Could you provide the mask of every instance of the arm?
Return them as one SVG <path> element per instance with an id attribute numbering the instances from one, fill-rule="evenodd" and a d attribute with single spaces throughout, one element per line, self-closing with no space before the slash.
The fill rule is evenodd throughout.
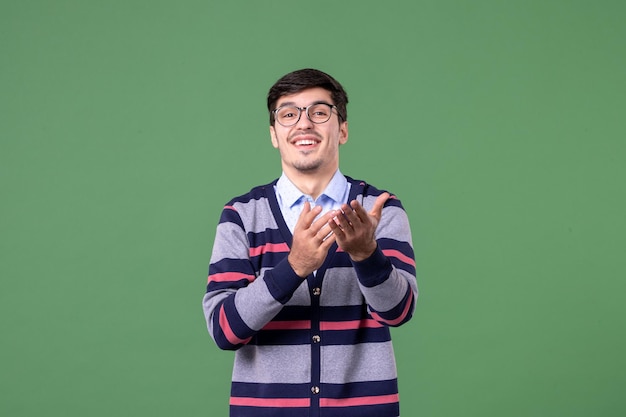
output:
<path id="1" fill-rule="evenodd" d="M 376 198 L 369 213 L 356 201 L 342 207 L 340 211 L 335 212 L 334 222 L 329 224 L 336 236 L 337 243 L 351 258 L 361 289 L 373 318 L 382 323 L 391 326 L 399 326 L 411 318 L 418 293 L 416 280 L 414 255 L 411 243 L 411 234 L 407 216 L 398 200 L 390 197 L 388 193 L 383 193 Z"/>
<path id="2" fill-rule="evenodd" d="M 256 333 L 275 317 L 309 273 L 321 266 L 335 238 L 323 239 L 329 230 L 325 227 L 327 217 L 322 217 L 319 222 L 312 222 L 319 213 L 319 209 L 310 210 L 310 206 L 306 206 L 302 213 L 294 231 L 292 248 L 288 256 L 281 260 L 272 269 L 265 269 L 261 266 L 255 266 L 252 257 L 261 253 L 290 251 L 286 244 L 279 245 L 268 243 L 258 248 L 250 248 L 246 227 L 235 207 L 228 206 L 223 210 L 217 230 L 209 270 L 209 278 L 206 293 L 203 300 L 203 307 L 209 332 L 218 346 L 223 349 L 235 350 L 249 342 Z"/>

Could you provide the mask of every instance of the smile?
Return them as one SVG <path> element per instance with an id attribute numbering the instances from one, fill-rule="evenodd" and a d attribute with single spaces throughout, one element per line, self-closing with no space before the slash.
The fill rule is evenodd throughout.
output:
<path id="1" fill-rule="evenodd" d="M 308 146 L 317 144 L 318 142 L 314 140 L 306 139 L 302 139 L 294 142 L 294 145 L 299 146 Z"/>

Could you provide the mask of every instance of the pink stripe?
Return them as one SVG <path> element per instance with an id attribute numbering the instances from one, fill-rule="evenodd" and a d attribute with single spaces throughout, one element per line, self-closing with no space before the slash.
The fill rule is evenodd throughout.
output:
<path id="1" fill-rule="evenodd" d="M 386 249 L 388 250 L 383 250 L 383 253 L 388 257 L 394 257 L 407 264 L 414 266 L 416 265 L 414 260 L 400 252 L 401 251 L 390 249 Z"/>
<path id="2" fill-rule="evenodd" d="M 234 345 L 241 344 L 245 344 L 249 342 L 252 338 L 241 339 L 236 336 L 232 330 L 230 326 L 224 310 L 223 304 L 220 309 L 219 318 L 219 322 L 223 332 L 225 336 L 230 343 Z"/>
<path id="3" fill-rule="evenodd" d="M 385 249 L 387 250 L 382 250 L 383 254 L 388 257 L 393 257 L 398 259 L 405 263 L 406 263 L 415 267 L 416 264 L 414 260 L 400 252 L 400 251 L 392 249 Z M 344 250 L 338 247 L 336 252 L 344 252 Z"/>
<path id="4" fill-rule="evenodd" d="M 320 398 L 320 407 L 348 407 L 353 406 L 374 405 L 396 403 L 399 401 L 399 394 L 390 394 L 388 395 L 374 396 L 350 398 L 337 399 L 331 398 Z"/>
<path id="5" fill-rule="evenodd" d="M 264 407 L 273 407 L 277 408 L 288 407 L 310 407 L 310 398 L 264 398 L 242 397 L 230 397 L 230 405 L 241 406 Z"/>
<path id="6" fill-rule="evenodd" d="M 336 322 L 322 321 L 320 324 L 320 330 L 324 331 L 333 330 L 352 330 L 360 328 L 379 328 L 384 326 L 377 321 L 370 319 L 360 320 L 344 321 Z"/>
<path id="7" fill-rule="evenodd" d="M 262 330 L 294 330 L 311 329 L 311 322 L 308 320 L 302 320 L 300 321 L 272 321 L 265 325 Z"/>
<path id="8" fill-rule="evenodd" d="M 413 293 L 411 290 L 402 314 L 399 317 L 393 320 L 387 320 L 383 318 L 378 314 L 373 311 L 371 315 L 377 320 L 392 326 L 398 324 L 404 320 L 408 314 L 412 303 L 413 297 Z"/>
<path id="9" fill-rule="evenodd" d="M 257 256 L 269 252 L 289 252 L 289 246 L 285 243 L 276 244 L 272 243 L 267 243 L 267 244 L 253 248 L 250 248 L 250 256 Z"/>
<path id="10" fill-rule="evenodd" d="M 228 209 L 230 210 L 237 211 L 235 207 L 233 206 L 224 206 L 224 209 Z"/>
<path id="11" fill-rule="evenodd" d="M 214 282 L 234 282 L 243 279 L 245 279 L 251 282 L 255 279 L 254 275 L 245 274 L 237 272 L 226 272 L 224 273 L 220 273 L 209 275 L 209 282 L 213 281 Z"/>

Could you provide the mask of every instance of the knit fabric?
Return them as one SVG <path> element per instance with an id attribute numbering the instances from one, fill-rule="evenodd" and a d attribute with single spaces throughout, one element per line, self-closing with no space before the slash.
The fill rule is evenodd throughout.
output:
<path id="1" fill-rule="evenodd" d="M 230 417 L 399 417 L 399 399 L 396 368 L 389 327 L 401 325 L 411 319 L 418 294 L 410 229 L 406 214 L 399 200 L 393 197 L 386 202 L 376 233 L 378 248 L 370 258 L 355 263 L 334 244 L 322 266 L 305 280 L 297 276 L 287 261 L 292 236 L 281 214 L 274 190 L 275 182 L 254 188 L 249 193 L 231 200 L 224 208 L 218 225 L 210 263 L 207 290 L 203 300 L 203 307 L 209 332 L 219 348 L 236 351 L 232 379 L 230 406 Z M 381 191 L 370 185 L 347 177 L 351 184 L 350 201 L 356 199 L 369 211 Z"/>

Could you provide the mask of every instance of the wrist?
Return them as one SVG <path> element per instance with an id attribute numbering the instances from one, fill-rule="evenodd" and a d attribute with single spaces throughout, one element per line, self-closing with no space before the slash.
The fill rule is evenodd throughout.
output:
<path id="1" fill-rule="evenodd" d="M 291 258 L 291 256 L 287 256 L 287 261 L 290 266 L 296 275 L 302 279 L 303 279 L 307 278 L 310 273 L 305 270 L 307 269 L 302 268 L 295 263 Z"/>
<path id="2" fill-rule="evenodd" d="M 363 250 L 356 252 L 349 253 L 349 255 L 352 261 L 357 262 L 362 262 L 362 261 L 367 259 L 376 251 L 377 247 L 377 243 L 374 239 L 368 246 L 368 247 Z"/>

